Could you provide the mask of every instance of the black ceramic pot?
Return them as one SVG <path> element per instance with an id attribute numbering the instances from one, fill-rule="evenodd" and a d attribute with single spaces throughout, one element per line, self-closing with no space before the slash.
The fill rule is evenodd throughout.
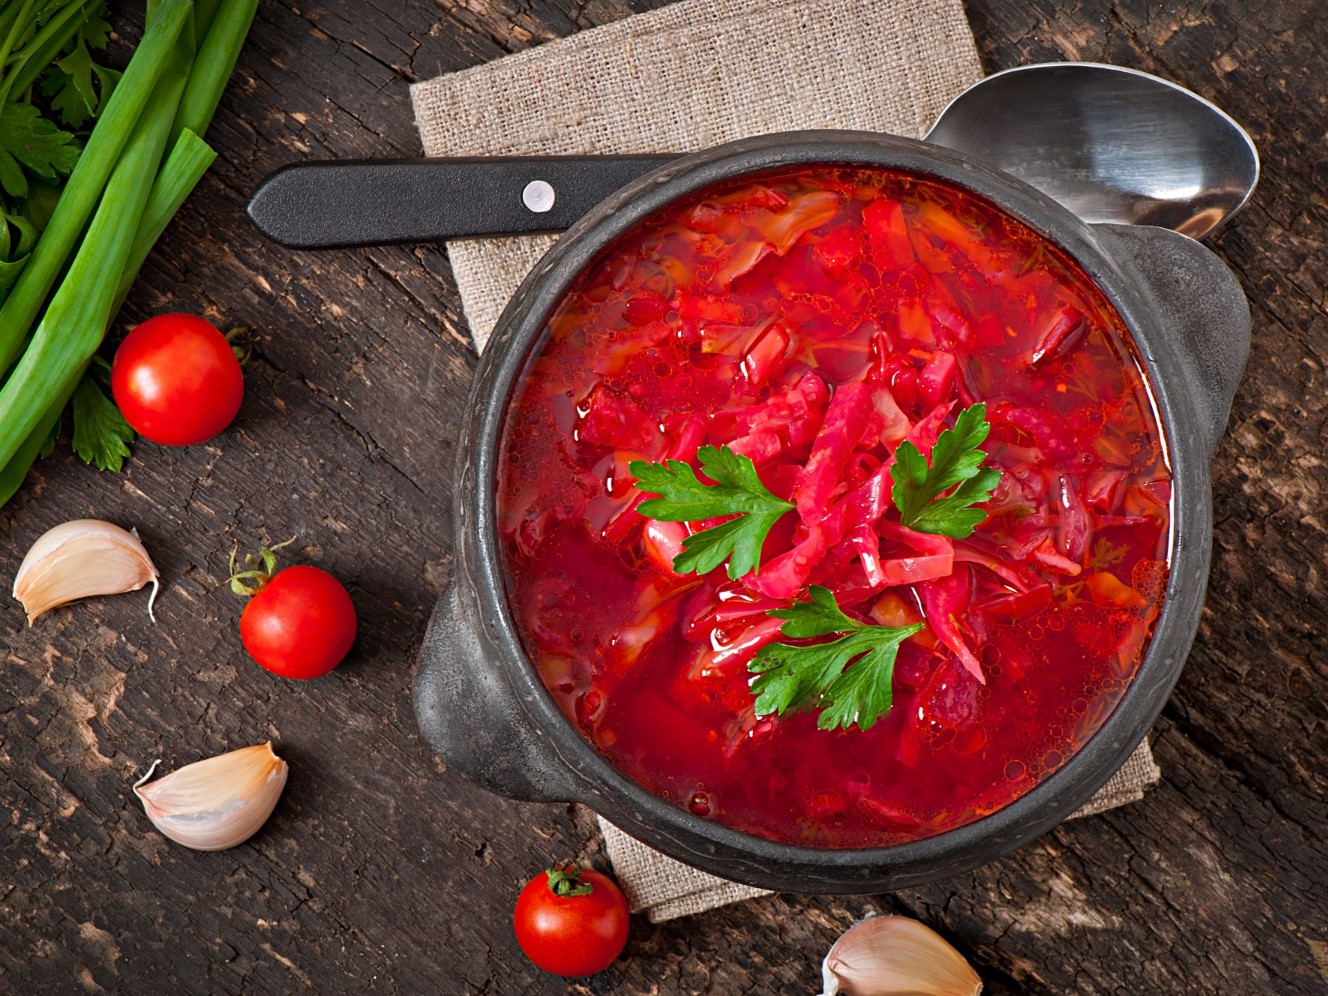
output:
<path id="1" fill-rule="evenodd" d="M 972 869 L 1030 841 L 1061 821 L 1100 789 L 1141 741 L 1169 695 L 1192 643 L 1203 603 L 1211 548 L 1210 458 L 1223 429 L 1249 347 L 1249 314 L 1243 292 L 1225 264 L 1199 243 L 1161 228 L 1085 224 L 1036 189 L 967 157 L 926 143 L 869 133 L 810 130 L 739 141 L 671 162 L 619 191 L 578 222 L 538 264 L 504 311 L 479 365 L 459 446 L 453 511 L 456 542 L 456 574 L 430 622 L 415 687 L 415 708 L 425 737 L 453 771 L 494 792 L 523 801 L 581 801 L 627 832 L 676 859 L 725 877 L 784 892 L 865 893 L 914 886 Z M 496 455 L 509 397 L 547 317 L 572 282 L 609 242 L 681 195 L 736 176 L 796 164 L 866 164 L 931 176 L 987 197 L 1068 253 L 1107 296 L 1132 334 L 1154 391 L 1174 477 L 1170 577 L 1155 634 L 1132 684 L 1097 733 L 1055 773 L 1014 803 L 972 824 L 920 841 L 880 849 L 822 850 L 772 842 L 702 819 L 651 794 L 621 774 L 564 718 L 524 651 L 504 596 L 495 518 Z"/>

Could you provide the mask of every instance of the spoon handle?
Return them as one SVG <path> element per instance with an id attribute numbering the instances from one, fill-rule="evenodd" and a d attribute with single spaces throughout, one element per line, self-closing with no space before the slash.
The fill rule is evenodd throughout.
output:
<path id="1" fill-rule="evenodd" d="M 564 231 L 599 201 L 632 180 L 677 157 L 674 153 L 664 155 L 336 161 L 316 161 L 285 166 L 264 178 L 247 204 L 247 214 L 265 235 L 290 248 L 313 249 Z"/>

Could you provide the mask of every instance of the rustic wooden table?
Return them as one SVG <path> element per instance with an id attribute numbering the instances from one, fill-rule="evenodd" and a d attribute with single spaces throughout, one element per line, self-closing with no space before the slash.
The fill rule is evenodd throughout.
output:
<path id="1" fill-rule="evenodd" d="M 576 853 L 603 860 L 581 812 L 497 800 L 445 771 L 419 739 L 409 700 L 415 647 L 452 562 L 448 519 L 454 445 L 474 359 L 444 252 L 437 245 L 300 255 L 263 242 L 240 212 L 247 193 L 267 170 L 301 158 L 417 155 L 407 83 L 479 63 L 646 8 L 661 0 L 410 0 L 265 3 L 210 135 L 222 156 L 153 254 L 121 317 L 123 326 L 165 309 L 201 310 L 258 332 L 245 403 L 235 427 L 213 444 L 179 451 L 140 443 L 123 475 L 98 474 L 63 451 L 44 462 L 0 516 L 0 576 L 7 584 L 31 540 L 64 518 L 96 516 L 138 526 L 166 581 L 152 626 L 141 595 L 95 600 L 26 628 L 16 602 L 0 609 L 0 825 L 0 991 L 555 993 L 565 984 L 530 967 L 514 944 L 509 913 L 520 882 L 552 859 Z M 994 993 L 1304 993 L 1328 991 L 1328 618 L 1325 460 L 1328 267 L 1324 255 L 1328 33 L 1313 5 L 1294 0 L 1165 6 L 1134 0 L 968 0 L 968 12 L 988 69 L 1059 58 L 1117 63 L 1163 74 L 1216 101 L 1250 129 L 1264 156 L 1265 177 L 1250 207 L 1211 244 L 1240 276 L 1253 305 L 1255 351 L 1213 467 L 1217 539 L 1207 607 L 1191 660 L 1153 735 L 1165 780 L 1140 804 L 1067 825 L 992 866 L 924 889 L 852 899 L 775 896 L 660 926 L 636 922 L 624 957 L 576 993 L 812 993 L 820 959 L 840 930 L 868 910 L 902 911 L 935 926 L 968 955 Z M 222 587 L 230 545 L 297 537 L 297 556 L 347 578 L 362 624 L 350 662 L 320 682 L 289 684 L 253 666 L 237 640 L 237 601 Z M 293 771 L 273 821 L 247 845 L 214 855 L 184 851 L 151 829 L 128 787 L 154 756 L 171 766 L 272 737 Z M 117 26 L 136 37 L 136 13 L 121 10 Z"/>

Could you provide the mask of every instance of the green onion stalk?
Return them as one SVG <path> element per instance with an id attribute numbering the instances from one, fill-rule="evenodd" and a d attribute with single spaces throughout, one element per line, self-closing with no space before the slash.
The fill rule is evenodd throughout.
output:
<path id="1" fill-rule="evenodd" d="M 37 425 L 70 377 L 85 367 L 100 344 L 111 315 L 112 303 L 160 165 L 186 79 L 179 70 L 187 67 L 193 39 L 190 31 L 187 46 L 177 45 L 183 20 L 176 18 L 175 52 L 163 68 L 171 69 L 152 91 L 111 172 L 84 239 L 27 346 L 0 393 L 0 459 L 7 463 Z M 189 14 L 188 2 L 178 7 Z"/>
<path id="2" fill-rule="evenodd" d="M 118 312 L 139 270 L 157 239 L 216 157 L 216 153 L 192 131 L 185 130 L 180 136 L 155 181 L 128 256 L 128 260 L 115 292 L 112 314 Z M 34 428 L 0 469 L 0 506 L 6 503 L 18 489 L 55 430 L 61 414 L 71 399 L 87 367 L 85 362 L 60 388 Z"/>
<path id="3" fill-rule="evenodd" d="M 175 0 L 162 6 L 159 16 L 149 23 L 129 65 L 102 112 L 46 226 L 23 271 L 0 310 L 0 372 L 9 369 L 92 214 L 98 204 L 143 111 L 161 84 L 163 72 L 177 60 L 176 43 L 192 10 L 191 0 Z M 155 176 L 158 163 L 148 164 L 149 176 Z M 9 455 L 0 447 L 0 460 Z M 175 107 L 171 107 L 169 116 L 174 119 Z"/>
<path id="4" fill-rule="evenodd" d="M 16 59 L 0 81 L 0 106 L 4 105 L 10 96 L 26 94 L 37 78 L 75 36 L 84 20 L 99 7 L 101 0 L 67 0 L 63 6 L 58 3 L 47 6 L 47 19 L 25 48 L 21 59 Z M 0 46 L 0 52 L 6 57 L 0 60 L 0 66 L 5 64 L 14 41 L 17 27 L 27 17 L 18 16 L 4 46 Z M 22 11 L 23 16 L 30 13 L 30 8 Z M 12 6 L 18 12 L 17 5 Z"/>
<path id="5" fill-rule="evenodd" d="M 176 137 L 186 129 L 202 135 L 206 132 L 237 61 L 243 43 L 257 11 L 258 0 L 224 0 L 219 4 L 214 0 L 196 0 L 196 32 L 199 39 L 199 51 L 180 105 L 172 135 Z"/>
<path id="6" fill-rule="evenodd" d="M 0 506 L 12 496 L 43 449 L 157 238 L 216 157 L 200 136 L 210 122 L 257 10 L 256 0 L 152 0 L 142 41 L 97 123 L 37 248 L 0 313 L 0 372 L 13 361 L 95 206 L 97 212 L 47 310 L 0 394 Z M 97 139 L 116 130 L 121 135 Z"/>

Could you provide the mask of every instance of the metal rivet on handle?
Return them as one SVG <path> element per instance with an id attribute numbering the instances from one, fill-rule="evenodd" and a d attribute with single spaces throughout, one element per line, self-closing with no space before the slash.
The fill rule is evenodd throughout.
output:
<path id="1" fill-rule="evenodd" d="M 525 207 L 535 213 L 546 213 L 553 208 L 556 197 L 556 192 L 551 184 L 544 180 L 534 180 L 527 184 L 522 192 L 522 201 Z"/>

